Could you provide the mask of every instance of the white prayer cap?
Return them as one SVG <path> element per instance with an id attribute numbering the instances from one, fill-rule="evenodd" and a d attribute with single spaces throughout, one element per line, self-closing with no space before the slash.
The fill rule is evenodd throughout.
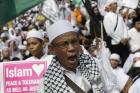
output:
<path id="1" fill-rule="evenodd" d="M 4 26 L 3 29 L 4 31 L 9 29 L 7 28 L 9 27 Z"/>
<path id="2" fill-rule="evenodd" d="M 120 63 L 121 61 L 119 54 L 115 53 L 113 53 L 112 55 L 111 53 L 110 59 L 114 59 L 119 61 Z"/>
<path id="3" fill-rule="evenodd" d="M 140 67 L 140 61 L 136 61 L 134 65 L 132 66 L 135 67 Z"/>
<path id="4" fill-rule="evenodd" d="M 26 46 L 24 45 L 19 45 L 18 48 L 24 50 L 26 50 Z"/>
<path id="5" fill-rule="evenodd" d="M 47 29 L 47 32 L 50 44 L 56 37 L 57 37 L 65 33 L 73 31 L 74 32 L 76 32 L 73 27 L 71 23 L 69 21 L 65 20 L 60 20 L 56 22 Z"/>
<path id="6" fill-rule="evenodd" d="M 133 56 L 133 58 L 135 58 L 140 57 L 140 52 L 136 52 Z"/>
<path id="7" fill-rule="evenodd" d="M 40 39 L 44 41 L 44 37 L 42 33 L 42 32 L 35 30 L 37 29 L 34 29 L 30 30 L 27 34 L 27 35 L 26 39 L 32 38 L 31 37 Z"/>
<path id="8" fill-rule="evenodd" d="M 136 12 L 134 9 L 129 9 L 129 10 L 128 14 Z"/>

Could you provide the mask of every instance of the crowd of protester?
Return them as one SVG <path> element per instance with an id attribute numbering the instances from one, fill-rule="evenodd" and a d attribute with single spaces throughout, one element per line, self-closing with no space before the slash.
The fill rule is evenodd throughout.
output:
<path id="1" fill-rule="evenodd" d="M 98 67 L 105 71 L 109 69 L 105 69 L 110 65 L 113 67 L 111 69 L 115 76 L 118 84 L 118 88 L 119 92 L 106 92 L 109 93 L 128 93 L 128 89 L 130 93 L 139 93 L 137 92 L 132 92 L 136 90 L 135 86 L 136 87 L 140 87 L 140 85 L 134 83 L 139 76 L 139 72 L 137 70 L 140 65 L 140 39 L 139 41 L 140 35 L 140 9 L 139 5 L 134 9 L 124 6 L 120 6 L 118 10 L 118 5 L 116 0 L 109 0 L 105 6 L 106 15 L 101 15 L 100 10 L 99 12 L 97 1 L 92 0 L 91 3 L 91 8 L 99 22 L 96 25 L 96 30 L 95 28 L 94 19 L 88 13 L 84 5 L 75 5 L 71 2 L 67 3 L 63 8 L 65 9 L 64 13 L 65 15 L 65 19 L 69 21 L 73 27 L 79 34 L 79 40 L 81 47 L 81 53 L 87 54 L 92 58 L 94 58 L 104 62 L 103 64 L 107 64 L 102 67 Z M 31 45 L 33 43 L 28 40 L 28 35 L 32 36 L 34 33 L 28 33 L 31 31 L 39 31 L 43 34 L 39 43 L 38 41 L 40 47 L 35 50 L 41 53 L 45 52 L 46 56 L 52 54 L 48 47 L 49 41 L 49 34 L 47 34 L 48 28 L 50 24 L 49 20 L 42 13 L 42 5 L 38 5 L 25 13 L 21 15 L 1 28 L 0 32 L 0 62 L 4 62 L 24 60 L 32 60 L 31 56 L 36 56 L 40 58 L 39 54 L 32 52 Z M 105 61 L 109 61 L 110 64 L 105 63 Z M 107 91 L 111 91 L 108 86 Z M 42 42 L 46 43 L 43 46 Z M 105 79 L 104 82 L 108 82 Z M 100 73 L 105 73 L 104 71 Z"/>

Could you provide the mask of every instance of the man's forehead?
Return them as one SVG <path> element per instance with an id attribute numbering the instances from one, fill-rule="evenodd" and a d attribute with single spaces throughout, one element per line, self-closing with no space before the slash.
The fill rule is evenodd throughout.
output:
<path id="1" fill-rule="evenodd" d="M 61 41 L 65 41 L 67 39 L 71 39 L 75 38 L 78 39 L 78 35 L 77 37 L 78 34 L 77 33 L 72 31 L 73 32 L 68 32 L 61 35 L 57 37 L 52 41 L 54 42 Z"/>

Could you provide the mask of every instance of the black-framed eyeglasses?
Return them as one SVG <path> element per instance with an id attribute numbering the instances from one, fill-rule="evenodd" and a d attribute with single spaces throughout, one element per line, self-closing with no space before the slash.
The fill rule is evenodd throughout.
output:
<path id="1" fill-rule="evenodd" d="M 53 46 L 56 47 L 64 48 L 68 48 L 68 47 L 70 44 L 74 46 L 81 44 L 79 42 L 79 40 L 73 39 L 74 40 L 69 40 L 56 43 L 52 43 Z"/>

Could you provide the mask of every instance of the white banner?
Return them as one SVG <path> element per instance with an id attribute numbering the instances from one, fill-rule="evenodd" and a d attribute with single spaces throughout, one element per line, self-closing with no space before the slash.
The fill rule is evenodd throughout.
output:
<path id="1" fill-rule="evenodd" d="M 126 6 L 126 7 L 134 9 L 137 8 L 137 7 L 139 0 L 123 0 L 124 6 Z"/>
<path id="2" fill-rule="evenodd" d="M 55 1 L 56 0 L 45 0 L 45 2 L 43 4 L 43 8 L 42 12 L 47 18 L 53 22 L 54 22 L 59 19 L 59 9 Z"/>

